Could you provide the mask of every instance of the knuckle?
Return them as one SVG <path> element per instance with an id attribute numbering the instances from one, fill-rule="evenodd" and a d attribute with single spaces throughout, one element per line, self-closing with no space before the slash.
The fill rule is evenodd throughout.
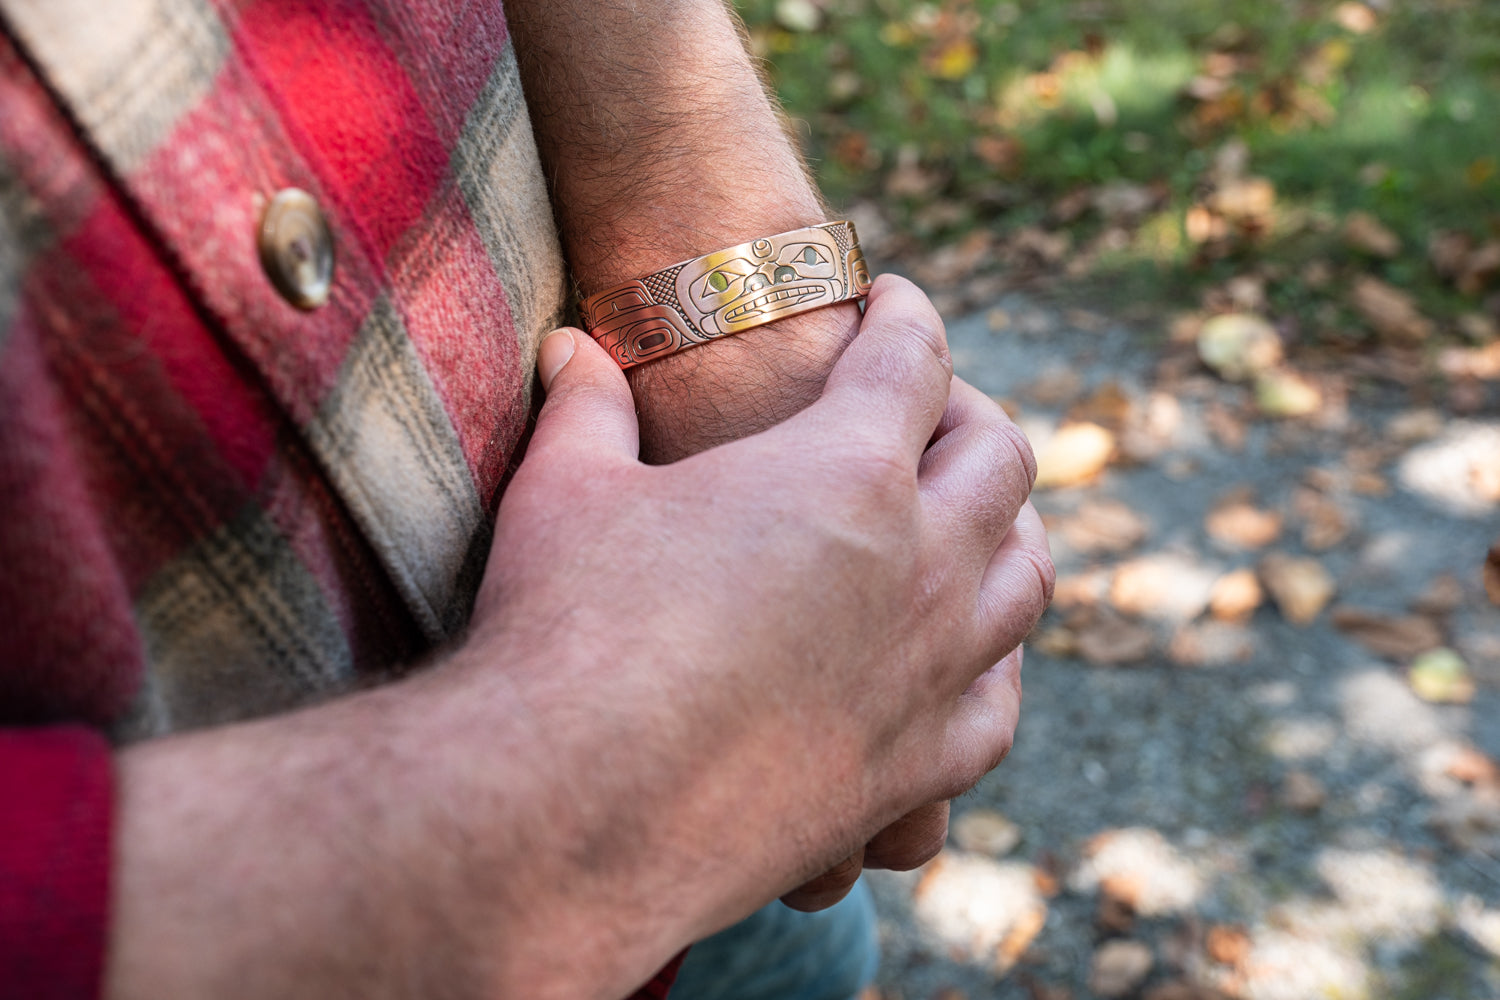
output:
<path id="1" fill-rule="evenodd" d="M 1018 466 L 1024 470 L 1026 477 L 1025 492 L 1029 493 L 1035 482 L 1037 471 L 1037 463 L 1034 451 L 1024 432 L 1000 411 L 996 417 L 985 425 L 985 442 L 990 451 L 995 455 L 1002 469 L 1011 469 Z"/>

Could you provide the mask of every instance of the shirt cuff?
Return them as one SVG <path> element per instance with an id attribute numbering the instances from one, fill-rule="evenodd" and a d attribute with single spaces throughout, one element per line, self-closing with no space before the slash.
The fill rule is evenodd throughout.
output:
<path id="1" fill-rule="evenodd" d="M 101 995 L 108 927 L 111 814 L 113 803 L 112 759 L 109 745 L 99 733 L 80 727 L 0 730 L 0 985 L 0 993 L 43 1000 L 94 1000 Z"/>

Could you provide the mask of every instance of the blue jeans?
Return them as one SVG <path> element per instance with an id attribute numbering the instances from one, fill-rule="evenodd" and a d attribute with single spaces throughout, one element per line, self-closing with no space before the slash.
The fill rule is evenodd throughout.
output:
<path id="1" fill-rule="evenodd" d="M 861 881 L 844 901 L 819 913 L 800 913 L 775 902 L 733 926 L 692 946 L 670 995 L 670 1000 L 851 1000 L 873 979 L 879 956 L 874 909 L 868 887 Z"/>

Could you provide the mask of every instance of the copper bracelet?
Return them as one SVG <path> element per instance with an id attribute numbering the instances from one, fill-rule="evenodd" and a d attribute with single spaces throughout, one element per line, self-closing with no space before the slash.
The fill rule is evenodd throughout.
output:
<path id="1" fill-rule="evenodd" d="M 829 305 L 864 298 L 872 283 L 852 222 L 836 221 L 759 239 L 694 258 L 589 296 L 581 304 L 584 327 L 624 369 L 706 342 Z"/>

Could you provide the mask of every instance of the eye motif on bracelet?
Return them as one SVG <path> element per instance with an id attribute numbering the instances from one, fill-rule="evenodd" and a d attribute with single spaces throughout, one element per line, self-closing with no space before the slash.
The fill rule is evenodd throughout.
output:
<path id="1" fill-rule="evenodd" d="M 870 275 L 852 224 L 843 220 L 776 235 L 707 254 L 592 295 L 581 304 L 585 327 L 624 369 L 699 344 L 828 305 L 861 298 L 870 290 Z"/>

